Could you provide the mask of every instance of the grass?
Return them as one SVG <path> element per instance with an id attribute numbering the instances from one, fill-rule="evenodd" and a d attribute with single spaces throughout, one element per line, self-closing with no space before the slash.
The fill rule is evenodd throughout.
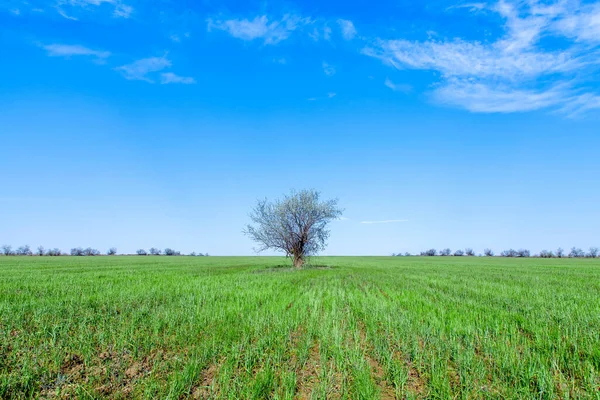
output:
<path id="1" fill-rule="evenodd" d="M 107 398 L 330 399 L 457 398 L 553 399 L 600 398 L 600 260 L 403 257 L 326 257 L 314 261 L 329 268 L 307 268 L 298 272 L 282 267 L 284 258 L 256 257 L 0 257 L 0 398 Z"/>

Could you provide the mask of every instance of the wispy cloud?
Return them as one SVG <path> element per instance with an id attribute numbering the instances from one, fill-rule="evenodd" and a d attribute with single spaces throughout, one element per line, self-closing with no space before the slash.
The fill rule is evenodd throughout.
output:
<path id="1" fill-rule="evenodd" d="M 331 39 L 332 30 L 329 26 L 325 25 L 323 26 L 314 26 L 311 31 L 308 31 L 308 36 L 314 40 L 314 41 L 318 41 L 322 39 L 327 41 Z M 314 25 L 313 21 L 310 22 Z"/>
<path id="2" fill-rule="evenodd" d="M 585 5 L 575 12 L 569 12 L 561 18 L 555 21 L 551 28 L 560 33 L 579 42 L 583 42 L 600 43 L 600 3 Z M 564 12 L 567 10 L 552 10 L 556 13 L 560 12 Z"/>
<path id="3" fill-rule="evenodd" d="M 364 224 L 380 224 L 395 223 L 408 222 L 408 220 L 406 219 L 393 219 L 391 220 L 386 220 L 366 221 L 362 221 L 359 223 Z"/>
<path id="4" fill-rule="evenodd" d="M 411 85 L 407 84 L 397 84 L 393 82 L 388 78 L 385 79 L 384 85 L 393 90 L 399 92 L 407 94 L 411 92 L 413 88 L 412 87 Z"/>
<path id="5" fill-rule="evenodd" d="M 57 11 L 63 18 L 75 21 L 79 20 L 78 19 L 78 18 L 68 15 L 65 11 L 60 8 L 57 8 Z"/>
<path id="6" fill-rule="evenodd" d="M 338 19 L 338 23 L 340 27 L 342 34 L 343 38 L 347 40 L 351 40 L 356 36 L 357 32 L 354 25 L 352 21 L 343 19 Z"/>
<path id="7" fill-rule="evenodd" d="M 323 100 L 332 99 L 337 96 L 337 93 L 333 92 L 328 92 L 327 94 L 322 96 L 317 97 L 313 97 L 306 99 L 309 101 L 315 101 L 319 100 L 319 101 Z"/>
<path id="8" fill-rule="evenodd" d="M 587 112 L 591 110 L 600 110 L 600 95 L 589 93 L 584 94 L 572 96 L 566 104 L 560 109 L 557 111 L 566 115 L 571 118 L 577 118 L 581 116 Z"/>
<path id="9" fill-rule="evenodd" d="M 87 56 L 94 57 L 101 60 L 108 58 L 111 54 L 110 52 L 90 49 L 86 47 L 79 45 L 53 44 L 43 45 L 42 46 L 47 52 L 48 56 L 57 57 L 67 57 L 65 58 L 76 56 Z"/>
<path id="10" fill-rule="evenodd" d="M 480 11 L 486 8 L 487 7 L 487 3 L 479 2 L 475 2 L 471 3 L 466 3 L 454 5 L 447 8 L 447 10 L 456 9 L 467 9 L 472 12 L 475 12 Z"/>
<path id="11" fill-rule="evenodd" d="M 154 81 L 148 77 L 148 74 L 160 71 L 171 66 L 171 62 L 165 57 L 151 57 L 138 60 L 130 64 L 124 65 L 116 68 L 117 71 L 121 72 L 126 79 L 131 80 L 142 80 L 150 83 L 154 83 Z"/>
<path id="12" fill-rule="evenodd" d="M 439 42 L 435 41 L 421 42 L 413 42 L 405 40 L 380 41 L 375 48 L 364 49 L 363 53 L 372 56 L 377 57 L 399 69 L 405 68 L 438 71 L 445 77 L 458 76 L 488 78 L 499 78 L 509 80 L 518 80 L 532 78 L 545 74 L 574 71 L 583 64 L 583 59 L 569 51 L 546 52 L 513 50 L 500 48 L 512 45 L 518 45 L 514 42 L 498 42 L 496 46 L 485 45 L 478 42 L 469 42 L 458 40 L 451 42 Z"/>
<path id="13" fill-rule="evenodd" d="M 335 75 L 336 71 L 335 67 L 324 61 L 323 60 L 322 67 L 324 72 L 326 76 L 331 76 Z"/>
<path id="14" fill-rule="evenodd" d="M 440 103 L 462 107 L 473 112 L 500 113 L 525 112 L 546 108 L 564 103 L 571 95 L 570 87 L 566 85 L 558 85 L 543 89 L 517 89 L 509 85 L 478 82 L 458 79 L 452 79 L 432 93 L 434 100 Z"/>
<path id="15" fill-rule="evenodd" d="M 440 80 L 433 87 L 432 99 L 439 103 L 461 107 L 473 112 L 513 112 L 552 109 L 561 110 L 583 105 L 579 100 L 586 81 L 599 71 L 600 37 L 600 4 L 586 5 L 573 1 L 544 2 L 540 0 L 499 0 L 493 4 L 471 3 L 454 6 L 454 8 L 485 9 L 500 16 L 504 33 L 494 41 L 476 41 L 459 39 L 415 41 L 403 39 L 376 39 L 362 50 L 363 54 L 380 59 L 385 63 L 398 69 L 428 70 L 438 74 Z M 540 45 L 540 40 L 548 36 L 559 36 L 564 43 L 553 48 Z M 587 92 L 592 98 L 598 94 Z"/>
<path id="16" fill-rule="evenodd" d="M 286 14 L 279 18 L 271 15 L 264 14 L 248 18 L 235 18 L 213 17 L 206 19 L 208 31 L 224 31 L 236 38 L 247 41 L 262 40 L 265 45 L 274 45 L 288 39 L 293 35 L 308 37 L 315 41 L 330 41 L 334 35 L 332 27 L 337 24 L 344 39 L 351 40 L 356 36 L 357 32 L 352 21 L 344 19 L 332 20 L 302 16 L 295 14 Z"/>
<path id="17" fill-rule="evenodd" d="M 113 14 L 115 17 L 128 18 L 130 17 L 133 11 L 133 7 L 124 4 L 118 3 L 120 4 L 116 4 Z"/>
<path id="18" fill-rule="evenodd" d="M 259 39 L 263 41 L 264 44 L 273 45 L 289 38 L 292 33 L 301 26 L 310 22 L 310 19 L 300 17 L 293 15 L 287 14 L 279 19 L 270 18 L 266 15 L 258 16 L 251 20 L 247 19 L 217 19 L 209 18 L 207 21 L 209 31 L 214 30 L 219 30 L 224 31 L 236 38 L 247 41 L 251 41 Z"/>
<path id="19" fill-rule="evenodd" d="M 171 40 L 172 41 L 176 43 L 180 43 L 184 38 L 189 38 L 191 33 L 187 32 L 182 35 L 178 34 L 170 34 L 169 37 Z"/>
<path id="20" fill-rule="evenodd" d="M 77 17 L 72 16 L 72 13 L 68 13 L 65 9 L 75 12 L 82 9 L 86 10 L 104 5 L 112 6 L 112 16 L 119 18 L 130 18 L 134 8 L 118 0 L 59 0 L 56 5 L 57 10 L 60 15 L 68 19 L 77 20 Z"/>
<path id="21" fill-rule="evenodd" d="M 166 72 L 168 73 L 162 73 L 161 76 L 161 84 L 179 83 L 182 84 L 195 84 L 196 82 L 194 78 L 190 77 L 182 77 L 170 72 Z"/>

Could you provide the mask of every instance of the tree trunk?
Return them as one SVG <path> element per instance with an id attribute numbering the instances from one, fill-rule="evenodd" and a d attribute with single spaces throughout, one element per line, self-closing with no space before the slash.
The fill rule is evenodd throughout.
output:
<path id="1" fill-rule="evenodd" d="M 304 263 L 304 259 L 302 256 L 298 256 L 294 255 L 293 260 L 293 264 L 295 268 L 300 269 Z"/>

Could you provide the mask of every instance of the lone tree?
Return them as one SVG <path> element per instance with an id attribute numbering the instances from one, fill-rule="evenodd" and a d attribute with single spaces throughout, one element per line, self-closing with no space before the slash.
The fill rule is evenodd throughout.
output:
<path id="1" fill-rule="evenodd" d="M 284 252 L 286 256 L 292 258 L 294 267 L 299 268 L 303 265 L 307 256 L 314 255 L 325 248 L 331 231 L 326 229 L 328 224 L 342 215 L 343 210 L 339 208 L 337 199 L 320 201 L 320 193 L 314 190 L 303 190 L 299 192 L 293 191 L 288 195 L 274 201 L 260 200 L 250 214 L 253 224 L 246 226 L 244 233 L 259 244 L 258 252 L 270 249 Z"/>

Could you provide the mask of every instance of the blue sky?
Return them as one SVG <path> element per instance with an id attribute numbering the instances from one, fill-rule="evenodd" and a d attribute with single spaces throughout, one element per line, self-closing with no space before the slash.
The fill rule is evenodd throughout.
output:
<path id="1" fill-rule="evenodd" d="M 256 198 L 276 197 L 293 189 L 316 188 L 326 197 L 338 197 L 346 218 L 333 223 L 328 255 L 379 255 L 444 247 L 500 250 L 523 247 L 533 250 L 599 246 L 600 150 L 600 2 L 509 0 L 484 2 L 432 1 L 330 2 L 248 1 L 152 2 L 109 0 L 0 0 L 0 151 L 0 206 L 5 211 L 0 226 L 0 244 L 58 247 L 92 246 L 104 250 L 114 245 L 123 253 L 156 246 L 221 255 L 252 254 L 253 245 L 241 232 Z"/>

